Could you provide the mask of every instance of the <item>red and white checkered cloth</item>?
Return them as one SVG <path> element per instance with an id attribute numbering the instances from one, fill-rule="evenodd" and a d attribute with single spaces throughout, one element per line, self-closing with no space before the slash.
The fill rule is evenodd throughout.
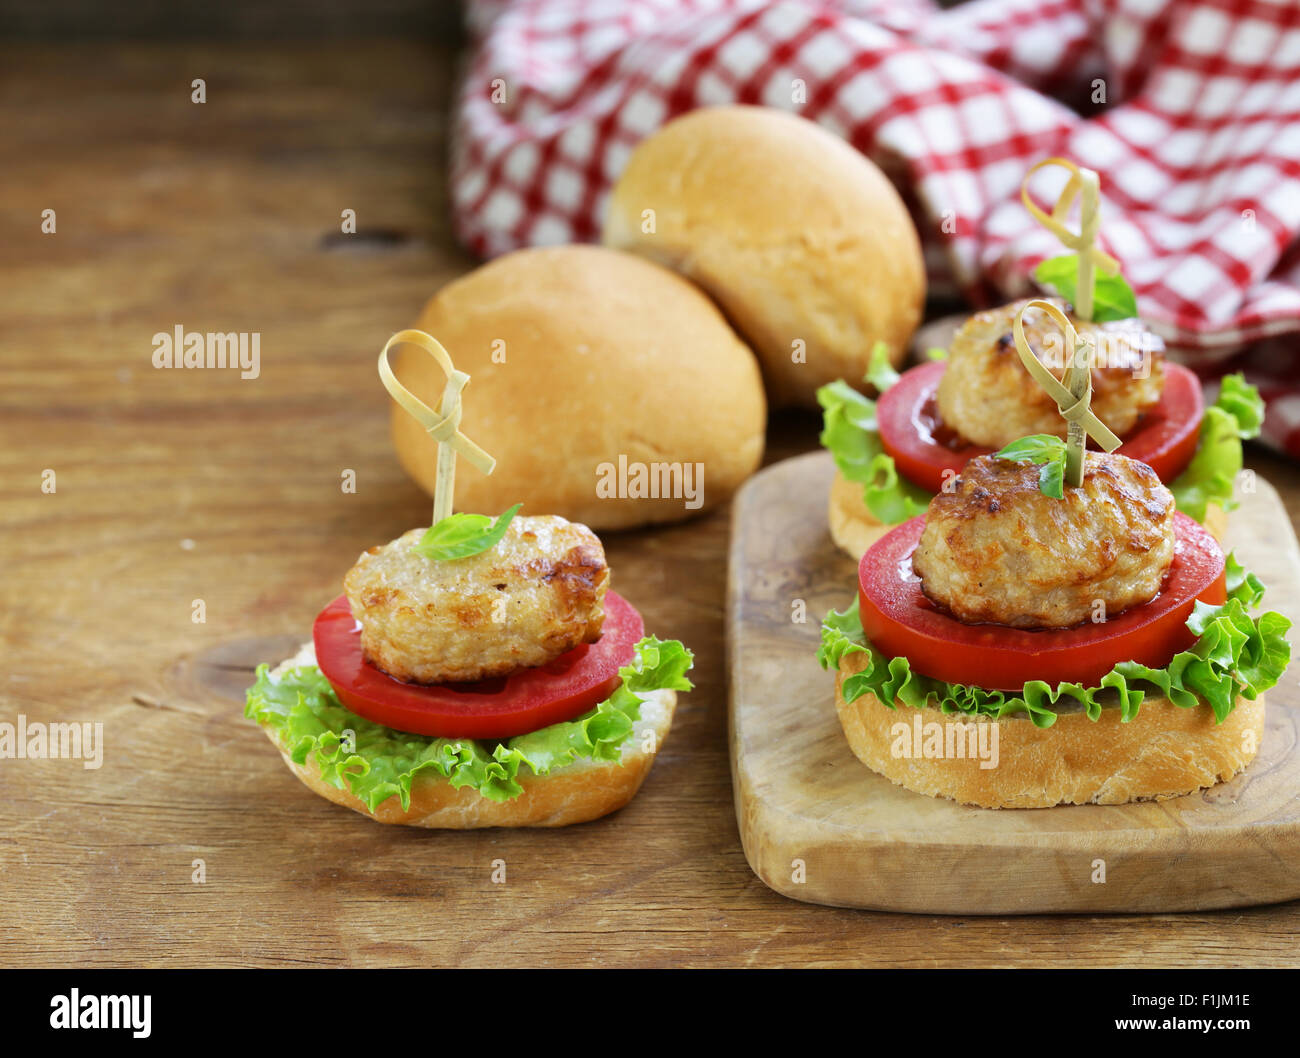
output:
<path id="1" fill-rule="evenodd" d="M 1300 0 L 980 0 L 942 11 L 929 0 L 614 0 L 470 0 L 468 17 L 475 44 L 459 98 L 452 176 L 455 221 L 462 242 L 483 257 L 528 245 L 597 240 L 609 190 L 635 144 L 674 116 L 697 107 L 738 102 L 790 109 L 836 132 L 877 162 L 899 186 L 921 231 L 933 293 L 959 293 L 976 305 L 1028 293 L 1033 265 L 1063 250 L 1023 209 L 1017 193 L 1028 166 L 1047 155 L 1065 155 L 1102 174 L 1102 243 L 1121 261 L 1145 318 L 1181 359 L 1209 375 L 1243 366 L 1269 402 L 1265 440 L 1300 455 Z M 1059 187 L 1045 171 L 1038 200 L 1050 203 Z"/>

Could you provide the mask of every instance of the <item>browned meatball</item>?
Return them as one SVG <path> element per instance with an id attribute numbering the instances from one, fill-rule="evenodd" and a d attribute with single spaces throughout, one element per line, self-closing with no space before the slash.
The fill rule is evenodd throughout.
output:
<path id="1" fill-rule="evenodd" d="M 344 584 L 353 615 L 361 625 L 361 640 L 366 659 L 399 680 L 422 683 L 461 682 L 506 675 L 519 669 L 542 665 L 581 644 L 597 641 L 601 634 L 609 572 L 600 541 L 588 527 L 557 517 L 515 517 L 497 546 L 465 559 L 437 562 L 411 551 L 425 530 L 414 529 L 388 544 L 367 550 L 345 577 Z"/>
<path id="2" fill-rule="evenodd" d="M 1065 488 L 1064 499 L 1054 499 L 1039 491 L 1037 466 L 981 456 L 968 463 L 951 491 L 938 494 L 931 504 L 913 563 L 926 596 L 964 622 L 987 622 L 1023 628 L 1066 628 L 1097 617 L 1111 616 L 1156 596 L 1174 554 L 1174 498 L 1148 465 L 1121 455 L 1087 452 L 1083 485 Z"/>
<path id="3" fill-rule="evenodd" d="M 1021 301 L 972 315 L 954 336 L 935 400 L 943 422 L 972 443 L 998 449 L 1023 436 L 1034 434 L 1066 435 L 1066 425 L 1055 403 L 1022 365 L 1012 337 L 1015 315 L 1027 302 Z M 1134 319 L 1102 324 L 1083 323 L 1069 316 L 1079 335 L 1092 338 L 1096 349 L 1092 378 L 1091 409 L 1121 439 L 1159 401 L 1164 383 L 1163 342 Z M 1025 337 L 1033 352 L 1059 379 L 1064 377 L 1066 365 L 1064 338 L 1056 324 L 1040 309 L 1029 309 L 1024 318 Z M 1066 304 L 1056 299 L 1055 304 L 1064 310 Z"/>

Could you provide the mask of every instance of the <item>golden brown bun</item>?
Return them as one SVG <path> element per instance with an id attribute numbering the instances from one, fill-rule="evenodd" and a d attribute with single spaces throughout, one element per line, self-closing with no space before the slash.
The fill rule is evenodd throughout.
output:
<path id="1" fill-rule="evenodd" d="M 1226 547 L 1225 541 L 1228 527 L 1228 513 L 1220 505 L 1213 503 L 1207 503 L 1203 524 L 1206 529 L 1220 545 Z"/>
<path id="2" fill-rule="evenodd" d="M 556 514 L 601 530 L 677 521 L 724 502 L 761 462 L 766 418 L 765 399 L 754 358 L 709 299 L 678 275 L 635 256 L 591 245 L 521 250 L 493 260 L 443 288 L 425 307 L 415 326 L 433 335 L 447 348 L 457 368 L 473 376 L 464 393 L 462 431 L 497 459 L 496 471 L 486 476 L 461 461 L 456 477 L 456 509 L 493 515 L 520 501 L 525 514 Z M 620 454 L 630 463 L 703 464 L 702 506 L 688 509 L 686 495 L 665 498 L 599 497 L 596 489 L 602 463 L 617 469 Z M 436 446 L 413 419 L 393 404 L 393 437 L 402 466 L 430 492 L 436 479 Z M 440 369 L 421 349 L 403 346 L 395 360 L 398 379 L 427 404 L 436 408 L 445 382 Z"/>
<path id="3" fill-rule="evenodd" d="M 847 704 L 839 690 L 845 677 L 864 668 L 869 655 L 858 652 L 843 655 L 836 681 L 836 709 L 853 753 L 869 768 L 911 791 L 987 808 L 1038 808 L 1064 804 L 1119 804 L 1137 800 L 1165 800 L 1225 781 L 1246 767 L 1257 753 L 1264 726 L 1264 697 L 1252 701 L 1242 698 L 1221 725 L 1209 707 L 1182 708 L 1159 696 L 1144 697 L 1137 717 L 1123 724 L 1118 708 L 1105 708 L 1097 722 L 1082 712 L 1060 714 L 1052 728 L 1040 729 L 1021 714 L 1004 720 L 943 714 L 938 708 L 888 707 L 870 692 Z M 927 758 L 895 754 L 895 725 L 901 723 L 912 729 L 918 712 L 923 724 L 965 722 L 998 725 L 997 766 L 983 769 L 974 757 Z"/>
<path id="4" fill-rule="evenodd" d="M 641 694 L 641 717 L 623 748 L 621 762 L 579 760 L 541 777 L 521 768 L 517 778 L 524 792 L 512 801 L 492 801 L 470 788 L 453 789 L 447 779 L 425 772 L 418 774 L 412 784 L 409 808 L 403 811 L 398 797 L 387 798 L 372 814 L 359 798 L 321 779 L 314 755 L 309 753 L 304 765 L 295 764 L 270 727 L 262 727 L 292 772 L 314 792 L 331 801 L 383 823 L 443 829 L 473 829 L 491 827 L 556 827 L 589 821 L 613 812 L 627 804 L 637 793 L 669 731 L 676 706 L 676 692 L 664 689 Z M 314 649 L 308 644 L 270 673 L 273 679 L 288 668 L 314 663 Z"/>
<path id="5" fill-rule="evenodd" d="M 837 546 L 855 560 L 860 560 L 866 550 L 892 528 L 879 522 L 866 506 L 862 496 L 863 488 L 861 484 L 848 481 L 837 468 L 830 491 L 828 516 L 831 535 Z"/>
<path id="6" fill-rule="evenodd" d="M 885 341 L 897 366 L 921 317 L 926 276 L 918 236 L 904 204 L 890 182 L 875 165 L 840 138 L 805 119 L 767 107 L 727 106 L 696 110 L 674 120 L 637 146 L 612 193 L 602 238 L 607 245 L 633 250 L 678 270 L 712 295 L 760 357 L 772 405 L 816 406 L 816 387 L 842 377 L 856 383 L 865 373 L 874 341 Z M 806 342 L 806 363 L 792 363 L 792 342 Z M 653 210 L 654 232 L 645 231 L 645 210 Z"/>

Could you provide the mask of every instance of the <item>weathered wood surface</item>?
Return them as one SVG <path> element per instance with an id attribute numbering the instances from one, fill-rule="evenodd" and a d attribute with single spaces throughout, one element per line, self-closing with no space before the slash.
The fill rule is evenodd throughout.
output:
<path id="1" fill-rule="evenodd" d="M 376 350 L 441 283 L 471 267 L 448 234 L 443 157 L 454 56 L 421 46 L 351 43 L 327 46 L 51 46 L 0 48 L 0 357 L 5 385 L 0 389 L 0 716 L 104 722 L 104 767 L 92 772 L 71 761 L 0 761 L 0 965 L 1027 965 L 1277 963 L 1295 961 L 1300 905 L 1186 916 L 975 919 L 852 912 L 797 903 L 771 892 L 747 866 L 737 831 L 728 766 L 724 642 L 728 514 L 652 533 L 609 535 L 619 589 L 642 607 L 649 626 L 695 648 L 697 685 L 639 798 L 613 818 L 565 831 L 443 833 L 383 828 L 312 795 L 289 774 L 261 733 L 240 715 L 251 662 L 279 656 L 300 639 L 358 551 L 427 517 L 428 499 L 403 477 L 389 445 L 385 397 L 373 375 Z M 260 330 L 264 371 L 258 380 L 151 368 L 151 335 L 180 322 L 191 329 Z M 815 447 L 816 421 L 792 416 L 770 430 L 772 460 Z M 1291 466 L 1254 456 L 1295 512 L 1300 478 Z M 354 242 L 339 239 L 339 212 L 356 208 L 361 231 Z M 207 77 L 208 103 L 190 104 L 190 81 Z M 57 235 L 40 234 L 40 211 L 57 209 Z M 57 469 L 57 494 L 40 493 L 42 469 Z M 340 493 L 342 469 L 358 472 L 357 494 Z M 507 884 L 492 884 L 492 860 L 507 861 Z M 207 623 L 191 623 L 193 599 L 206 600 Z M 193 859 L 206 860 L 207 883 L 192 883 Z"/>

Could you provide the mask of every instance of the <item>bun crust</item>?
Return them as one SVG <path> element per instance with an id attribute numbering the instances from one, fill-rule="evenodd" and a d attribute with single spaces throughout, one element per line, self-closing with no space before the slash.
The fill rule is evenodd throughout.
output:
<path id="1" fill-rule="evenodd" d="M 1226 547 L 1225 541 L 1228 527 L 1228 513 L 1219 505 L 1215 503 L 1207 503 L 1205 517 L 1203 523 L 1206 529 L 1220 545 Z"/>
<path id="2" fill-rule="evenodd" d="M 863 501 L 861 484 L 849 481 L 837 468 L 830 490 L 828 516 L 830 532 L 834 543 L 856 561 L 878 540 L 893 527 L 882 524 L 870 511 Z"/>
<path id="3" fill-rule="evenodd" d="M 1242 698 L 1221 725 L 1208 707 L 1182 708 L 1161 697 L 1145 697 L 1136 718 L 1123 724 L 1118 709 L 1104 709 L 1098 722 L 1090 721 L 1084 712 L 1061 714 L 1051 728 L 1041 729 L 1022 716 L 1003 720 L 943 714 L 938 708 L 888 707 L 870 692 L 847 704 L 840 691 L 844 678 L 862 669 L 868 657 L 858 651 L 842 657 L 836 683 L 836 704 L 841 724 L 854 755 L 874 771 L 914 792 L 986 808 L 1038 808 L 1064 804 L 1119 804 L 1140 800 L 1165 800 L 1225 781 L 1244 769 L 1256 756 L 1264 728 L 1265 704 L 1262 696 L 1252 701 Z M 975 757 L 931 758 L 895 753 L 896 725 L 901 722 L 914 731 L 917 713 L 923 725 L 963 722 L 998 726 L 997 766 L 984 769 Z"/>
<path id="4" fill-rule="evenodd" d="M 772 404 L 816 407 L 816 387 L 839 378 L 862 378 L 875 340 L 884 340 L 897 367 L 921 318 L 926 278 L 918 236 L 904 203 L 883 172 L 841 138 L 803 118 L 768 107 L 726 106 L 698 109 L 676 119 L 642 142 L 634 151 L 611 196 L 602 239 L 607 245 L 633 250 L 680 272 L 711 294 L 759 355 Z M 806 344 L 806 363 L 792 361 L 793 342 Z M 646 230 L 646 210 L 653 210 L 654 231 Z"/>
<path id="5" fill-rule="evenodd" d="M 418 774 L 412 785 L 409 808 L 403 811 L 398 797 L 390 797 L 371 812 L 360 798 L 323 780 L 312 753 L 303 765 L 295 764 L 270 727 L 262 727 L 287 766 L 310 790 L 329 800 L 382 823 L 441 829 L 474 829 L 492 827 L 556 827 L 589 821 L 618 810 L 635 797 L 670 729 L 677 701 L 676 691 L 663 689 L 642 694 L 641 719 L 624 745 L 621 762 L 580 760 L 543 776 L 522 770 L 517 778 L 524 792 L 511 801 L 493 801 L 468 788 L 454 789 L 445 778 L 425 772 Z M 314 662 L 314 655 L 304 650 L 271 673 L 273 677 L 286 667 Z"/>
<path id="6" fill-rule="evenodd" d="M 766 404 L 756 360 L 711 301 L 682 277 L 639 257 L 592 245 L 519 250 L 496 259 L 442 288 L 426 305 L 415 325 L 445 345 L 457 368 L 473 376 L 464 394 L 463 432 L 498 460 L 491 476 L 462 465 L 456 476 L 456 509 L 493 515 L 520 501 L 525 514 L 551 513 L 602 530 L 678 521 L 723 503 L 760 464 L 765 436 Z M 392 412 L 393 439 L 402 466 L 430 493 L 436 480 L 436 443 L 394 402 Z M 437 364 L 420 349 L 404 346 L 394 354 L 394 369 L 405 387 L 436 409 L 445 381 Z M 616 496 L 598 493 L 599 480 L 614 481 L 621 455 L 626 463 L 677 465 L 676 478 L 645 496 L 628 475 Z M 682 472 L 702 464 L 701 504 L 687 508 L 694 485 Z"/>

